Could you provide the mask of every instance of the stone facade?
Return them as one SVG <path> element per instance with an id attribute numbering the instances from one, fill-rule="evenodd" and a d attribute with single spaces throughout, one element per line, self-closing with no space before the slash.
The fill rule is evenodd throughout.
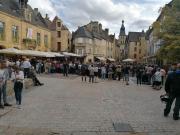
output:
<path id="1" fill-rule="evenodd" d="M 51 30 L 52 46 L 51 45 L 52 49 L 51 50 L 55 52 L 70 52 L 71 50 L 71 40 L 72 36 L 71 33 L 65 25 L 64 25 L 62 20 L 56 16 L 52 22 L 46 17 L 46 21 L 49 21 L 49 26 Z"/>
<path id="2" fill-rule="evenodd" d="M 26 5 L 28 3 L 24 3 L 25 5 L 19 2 L 14 0 L 11 1 L 9 0 L 1 2 L 2 6 L 0 8 L 0 20 L 1 34 L 0 34 L 2 38 L 0 38 L 0 48 L 10 48 L 14 47 L 20 49 L 28 49 L 44 51 L 49 51 L 51 47 L 51 32 L 48 28 L 41 15 L 37 10 L 38 9 L 33 10 L 29 5 Z M 13 5 L 13 9 L 11 9 L 12 4 Z"/>
<path id="3" fill-rule="evenodd" d="M 76 32 L 73 33 L 73 43 L 75 50 L 74 48 L 75 53 L 85 57 L 85 62 L 87 62 L 90 60 L 95 61 L 95 59 L 99 57 L 110 58 L 115 58 L 115 35 L 109 35 L 109 29 L 105 29 L 105 30 L 102 29 L 102 25 L 97 22 L 93 22 L 91 21 L 90 23 L 84 26 L 78 28 Z"/>
<path id="4" fill-rule="evenodd" d="M 129 32 L 129 33 L 126 39 L 126 44 L 125 48 L 126 58 L 130 58 L 136 60 L 138 62 L 142 62 L 144 57 L 146 56 L 147 46 L 146 42 L 145 35 L 144 31 L 140 32 Z"/>
<path id="5" fill-rule="evenodd" d="M 146 33 L 147 47 L 147 54 L 145 59 L 143 60 L 147 63 L 156 64 L 158 62 L 156 58 L 156 55 L 158 51 L 161 47 L 163 44 L 163 40 L 159 38 L 158 37 L 158 36 L 161 31 L 161 26 L 165 18 L 165 16 L 163 12 L 161 12 L 159 16 L 156 20 L 149 28 Z M 172 2 L 174 1 L 171 1 L 171 2 L 165 5 L 165 7 L 169 7 L 170 9 L 172 6 Z"/>

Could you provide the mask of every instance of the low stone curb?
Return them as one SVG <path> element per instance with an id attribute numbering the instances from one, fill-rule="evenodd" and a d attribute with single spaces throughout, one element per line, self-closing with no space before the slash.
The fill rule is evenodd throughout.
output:
<path id="1" fill-rule="evenodd" d="M 10 101 L 14 99 L 14 96 L 13 83 L 12 81 L 8 81 L 7 84 L 7 97 L 8 99 L 6 100 Z M 13 110 L 12 107 L 5 107 L 4 109 L 0 109 L 0 118 L 11 112 Z M 26 89 L 27 90 L 33 86 L 33 83 L 31 79 L 25 79 L 24 84 L 24 89 Z"/>

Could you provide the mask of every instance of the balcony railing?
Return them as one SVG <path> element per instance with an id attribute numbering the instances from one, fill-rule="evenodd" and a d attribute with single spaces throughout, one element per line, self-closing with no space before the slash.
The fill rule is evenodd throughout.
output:
<path id="1" fill-rule="evenodd" d="M 35 39 L 24 38 L 23 40 L 23 44 L 28 48 L 35 49 L 37 47 L 37 43 Z"/>

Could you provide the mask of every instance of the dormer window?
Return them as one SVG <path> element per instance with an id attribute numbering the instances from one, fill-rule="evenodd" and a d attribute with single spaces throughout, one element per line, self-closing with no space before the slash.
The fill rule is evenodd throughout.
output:
<path id="1" fill-rule="evenodd" d="M 61 22 L 57 22 L 57 26 L 60 27 L 61 27 Z"/>
<path id="2" fill-rule="evenodd" d="M 27 9 L 25 9 L 24 14 L 25 20 L 31 22 L 32 18 L 32 13 Z"/>

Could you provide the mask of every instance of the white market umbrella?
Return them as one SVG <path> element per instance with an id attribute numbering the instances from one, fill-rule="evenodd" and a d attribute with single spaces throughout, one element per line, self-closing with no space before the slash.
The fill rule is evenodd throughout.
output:
<path id="1" fill-rule="evenodd" d="M 114 62 L 115 62 L 115 59 L 112 58 L 108 58 L 109 61 Z"/>
<path id="2" fill-rule="evenodd" d="M 50 54 L 55 56 L 56 57 L 63 57 L 65 56 L 59 53 L 53 52 L 47 52 Z"/>
<path id="3" fill-rule="evenodd" d="M 80 55 L 73 53 L 63 52 L 63 55 L 66 56 L 71 57 L 69 56 L 74 57 L 82 57 Z"/>
<path id="4" fill-rule="evenodd" d="M 123 60 L 123 62 L 134 62 L 136 60 L 132 59 L 127 59 Z"/>
<path id="5" fill-rule="evenodd" d="M 17 54 L 21 55 L 22 53 L 22 51 L 14 48 L 8 48 L 6 49 L 1 49 L 0 52 L 2 54 L 14 54 L 19 55 Z"/>

